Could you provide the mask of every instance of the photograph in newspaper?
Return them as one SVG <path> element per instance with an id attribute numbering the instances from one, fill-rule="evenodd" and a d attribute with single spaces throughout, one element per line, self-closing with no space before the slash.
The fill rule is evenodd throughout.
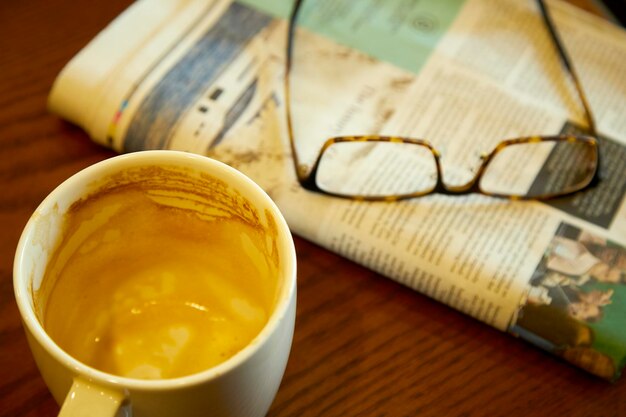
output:
<path id="1" fill-rule="evenodd" d="M 609 379 L 616 379 L 626 364 L 626 260 L 626 248 L 596 235 L 566 223 L 562 223 L 546 250 L 531 280 L 526 305 L 521 308 L 516 325 L 512 327 L 511 331 L 539 346 L 551 351 L 599 376 Z"/>

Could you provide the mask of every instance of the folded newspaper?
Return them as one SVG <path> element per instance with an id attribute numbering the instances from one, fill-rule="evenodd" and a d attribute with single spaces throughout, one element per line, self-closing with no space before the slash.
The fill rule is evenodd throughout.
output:
<path id="1" fill-rule="evenodd" d="M 602 182 L 591 190 L 546 202 L 505 200 L 479 195 L 456 197 L 434 195 L 396 203 L 368 203 L 332 198 L 303 190 L 296 181 L 285 124 L 283 82 L 287 21 L 292 0 L 141 0 L 133 4 L 71 60 L 56 79 L 48 101 L 50 110 L 86 130 L 93 140 L 122 153 L 150 149 L 174 149 L 208 155 L 237 168 L 259 183 L 278 204 L 294 233 L 493 326 L 527 340 L 602 378 L 616 380 L 626 363 L 626 47 L 626 31 L 562 2 L 549 1 L 550 8 L 595 110 L 599 134 Z M 318 54 L 315 74 L 294 79 L 308 93 L 293 104 L 294 119 L 301 127 L 297 146 L 307 158 L 314 158 L 325 137 L 313 133 L 391 134 L 430 139 L 443 151 L 445 175 L 459 176 L 477 160 L 476 152 L 490 149 L 498 140 L 517 136 L 571 132 L 584 125 L 584 115 L 539 17 L 536 4 L 529 0 L 378 1 L 318 0 L 304 32 Z M 407 52 L 382 46 L 382 37 L 396 45 L 409 45 Z M 350 82 L 337 83 L 339 69 L 349 75 Z M 322 91 L 314 86 L 321 82 L 333 87 Z"/>

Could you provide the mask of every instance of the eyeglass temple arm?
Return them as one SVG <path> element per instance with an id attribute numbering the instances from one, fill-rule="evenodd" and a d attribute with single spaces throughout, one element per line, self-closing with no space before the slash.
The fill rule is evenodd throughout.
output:
<path id="1" fill-rule="evenodd" d="M 295 24 L 297 16 L 302 0 L 296 0 L 292 8 L 288 22 L 287 45 L 286 49 L 284 81 L 285 103 L 284 102 L 288 137 L 289 138 L 293 163 L 298 181 L 301 182 L 308 176 L 301 168 L 295 143 L 293 131 L 293 125 L 292 121 L 290 95 L 291 95 L 289 82 L 292 63 L 293 37 L 295 29 Z"/>
<path id="2" fill-rule="evenodd" d="M 573 80 L 581 102 L 584 108 L 590 134 L 595 137 L 597 137 L 596 127 L 593 115 L 589 104 L 576 71 L 571 60 L 559 35 L 544 0 L 537 0 L 543 18 L 552 39 L 556 47 L 562 62 L 565 67 L 570 74 Z"/>

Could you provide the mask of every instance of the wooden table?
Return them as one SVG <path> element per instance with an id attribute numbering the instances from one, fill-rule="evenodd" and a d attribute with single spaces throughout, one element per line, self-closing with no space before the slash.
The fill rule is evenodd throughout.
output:
<path id="1" fill-rule="evenodd" d="M 299 267 L 297 320 L 294 344 L 284 380 L 269 416 L 492 416 L 496 415 L 519 416 L 626 416 L 626 377 L 613 385 L 589 375 L 524 342 L 500 332 L 296 237 Z M 42 199 L 67 177 L 89 165 L 115 154 L 92 143 L 83 131 L 47 113 L 45 103 L 51 84 L 64 64 L 131 2 L 127 0 L 80 2 L 65 0 L 0 1 L 0 400 L 0 416 L 53 416 L 59 410 L 39 375 L 25 340 L 13 294 L 12 279 L 13 255 L 23 226 Z"/>

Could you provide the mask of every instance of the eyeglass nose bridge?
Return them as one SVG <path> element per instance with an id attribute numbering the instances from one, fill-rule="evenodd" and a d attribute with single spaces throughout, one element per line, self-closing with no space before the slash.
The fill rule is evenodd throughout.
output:
<path id="1" fill-rule="evenodd" d="M 479 181 L 490 159 L 490 154 L 482 153 L 480 158 L 482 162 L 479 166 L 471 179 L 467 183 L 459 185 L 449 185 L 444 182 L 443 171 L 440 161 L 440 155 L 437 151 L 433 152 L 438 176 L 436 184 L 433 192 L 446 195 L 463 195 L 475 193 L 486 193 L 480 189 Z"/>

